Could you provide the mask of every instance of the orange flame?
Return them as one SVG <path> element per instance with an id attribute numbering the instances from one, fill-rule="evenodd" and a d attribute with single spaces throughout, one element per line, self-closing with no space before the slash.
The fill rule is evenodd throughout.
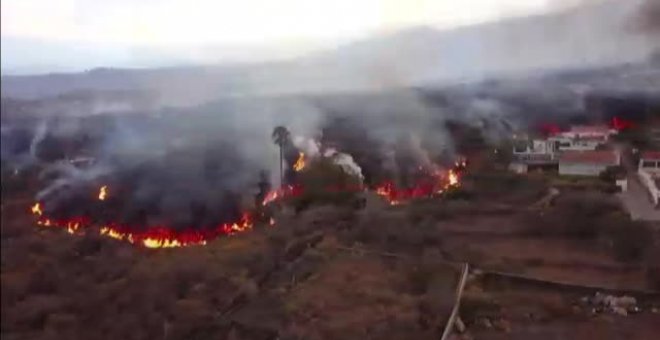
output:
<path id="1" fill-rule="evenodd" d="M 183 245 L 178 240 L 174 239 L 163 239 L 151 238 L 147 238 L 142 241 L 143 245 L 148 248 L 169 248 L 180 247 Z"/>
<path id="2" fill-rule="evenodd" d="M 98 199 L 102 201 L 105 200 L 108 194 L 108 189 L 107 185 L 103 185 L 99 190 Z"/>
<path id="3" fill-rule="evenodd" d="M 296 172 L 298 172 L 304 169 L 306 164 L 305 158 L 305 154 L 303 152 L 299 152 L 299 155 L 297 161 L 294 163 L 293 168 Z"/>
<path id="4" fill-rule="evenodd" d="M 397 205 L 400 203 L 396 197 L 397 195 L 395 187 L 394 189 L 394 184 L 390 182 L 388 182 L 376 188 L 376 193 L 380 196 L 384 197 L 391 205 Z"/>
<path id="5" fill-rule="evenodd" d="M 41 204 L 38 202 L 31 207 L 31 211 L 34 215 L 41 216 L 42 216 L 43 213 L 41 208 Z"/>
<path id="6" fill-rule="evenodd" d="M 390 205 L 397 205 L 412 199 L 417 199 L 441 194 L 452 188 L 460 186 L 460 172 L 466 165 L 466 161 L 455 162 L 455 168 L 445 171 L 437 171 L 432 174 L 434 180 L 430 182 L 420 181 L 410 188 L 398 188 L 393 182 L 388 181 L 375 188 L 375 192 L 386 200 Z"/>
<path id="7" fill-rule="evenodd" d="M 136 228 L 129 225 L 102 225 L 98 232 L 102 235 L 111 238 L 150 248 L 169 248 L 196 245 L 205 245 L 208 240 L 223 235 L 229 236 L 252 229 L 254 225 L 250 214 L 244 213 L 239 221 L 221 224 L 212 229 L 175 230 L 165 227 L 160 227 L 151 226 L 145 229 Z M 377 194 L 384 197 L 390 204 L 395 205 L 403 203 L 410 199 L 429 197 L 441 193 L 450 188 L 460 186 L 460 176 L 467 162 L 463 161 L 456 164 L 456 168 L 444 172 L 440 171 L 433 174 L 432 181 L 418 183 L 411 189 L 398 189 L 393 182 L 386 182 L 374 190 Z M 31 213 L 38 217 L 36 223 L 41 226 L 55 227 L 64 229 L 71 234 L 76 234 L 92 226 L 90 219 L 84 216 L 70 218 L 65 220 L 59 219 L 51 219 L 44 215 L 44 208 L 40 202 L 36 202 L 30 208 Z M 276 200 L 301 194 L 303 188 L 295 186 L 286 186 L 268 193 L 262 202 L 264 206 Z M 99 193 L 99 200 L 104 200 L 108 193 L 107 186 L 103 185 Z M 275 224 L 275 220 L 271 218 L 268 222 L 271 226 Z M 301 153 L 302 164 L 304 168 L 304 154 Z"/>
<path id="8" fill-rule="evenodd" d="M 76 222 L 70 221 L 72 222 L 67 222 L 66 225 L 67 232 L 70 234 L 74 234 L 79 230 L 81 226 L 80 222 Z"/>
<path id="9" fill-rule="evenodd" d="M 263 206 L 265 206 L 272 202 L 276 200 L 280 197 L 280 191 L 278 190 L 275 190 L 268 192 L 262 203 Z"/>
<path id="10" fill-rule="evenodd" d="M 253 228 L 253 223 L 250 214 L 244 213 L 239 221 L 234 223 L 227 223 L 219 225 L 213 229 L 201 230 L 185 230 L 179 231 L 164 227 L 151 227 L 144 230 L 138 230 L 126 225 L 109 225 L 101 226 L 99 230 L 99 234 L 113 239 L 124 241 L 149 248 L 168 248 L 207 244 L 207 240 L 223 235 L 233 235 Z M 79 232 L 93 226 L 89 219 L 84 217 L 76 217 L 65 220 L 52 220 L 42 216 L 42 207 L 40 203 L 36 203 L 31 208 L 34 215 L 39 217 L 37 221 L 38 225 L 43 226 L 61 228 L 70 234 L 78 234 Z"/>
<path id="11" fill-rule="evenodd" d="M 448 177 L 449 182 L 448 183 L 449 186 L 457 186 L 459 183 L 459 178 L 457 174 L 454 170 L 449 170 Z"/>
<path id="12" fill-rule="evenodd" d="M 300 193 L 300 188 L 289 185 L 281 188 L 269 191 L 262 202 L 262 206 L 265 206 L 271 203 L 284 197 L 294 196 Z"/>
<path id="13" fill-rule="evenodd" d="M 110 227 L 101 227 L 100 230 L 100 234 L 104 236 L 105 236 L 119 240 L 123 240 L 125 237 L 125 235 L 115 230 Z"/>
<path id="14" fill-rule="evenodd" d="M 49 226 L 53 225 L 53 224 L 50 219 L 41 219 L 37 221 L 37 224 L 43 226 Z"/>

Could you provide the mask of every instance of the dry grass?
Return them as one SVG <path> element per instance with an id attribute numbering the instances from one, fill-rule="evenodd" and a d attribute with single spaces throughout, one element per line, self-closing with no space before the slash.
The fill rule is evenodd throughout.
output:
<path id="1" fill-rule="evenodd" d="M 410 337 L 418 339 L 435 338 L 439 327 L 451 307 L 456 272 L 449 268 L 431 272 L 430 268 L 422 268 L 398 262 L 389 262 L 374 256 L 356 256 L 343 254 L 329 261 L 314 277 L 303 284 L 286 298 L 286 306 L 292 321 L 284 333 L 294 338 L 315 339 L 351 339 L 364 337 L 378 339 L 397 339 Z"/>

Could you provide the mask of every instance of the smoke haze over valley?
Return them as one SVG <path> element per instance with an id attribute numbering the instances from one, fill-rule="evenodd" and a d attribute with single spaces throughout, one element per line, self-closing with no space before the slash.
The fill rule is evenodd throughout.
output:
<path id="1" fill-rule="evenodd" d="M 35 76 L 3 76 L 2 96 L 8 97 L 30 98 L 59 95 L 68 92 L 85 90 L 104 91 L 145 91 L 157 96 L 165 105 L 188 105 L 228 96 L 261 95 L 361 91 L 370 91 L 398 87 L 422 86 L 481 81 L 501 77 L 525 77 L 564 70 L 589 69 L 616 66 L 623 64 L 645 64 L 657 57 L 660 46 L 656 21 L 653 16 L 652 3 L 644 4 L 642 0 L 627 1 L 605 0 L 591 2 L 547 14 L 509 19 L 498 22 L 441 30 L 430 28 L 412 28 L 384 34 L 342 45 L 334 49 L 312 53 L 286 61 L 280 61 L 209 66 L 188 66 L 148 69 L 133 69 L 101 68 L 77 74 L 51 74 Z"/>

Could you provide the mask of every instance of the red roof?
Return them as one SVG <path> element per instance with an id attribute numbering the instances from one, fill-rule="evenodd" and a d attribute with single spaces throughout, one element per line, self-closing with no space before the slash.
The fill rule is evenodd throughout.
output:
<path id="1" fill-rule="evenodd" d="M 559 159 L 560 163 L 570 163 L 574 164 L 578 163 L 587 164 L 612 165 L 619 165 L 619 159 L 618 155 L 615 151 L 611 150 L 600 150 L 598 151 L 567 151 L 561 154 Z"/>
<path id="2" fill-rule="evenodd" d="M 641 155 L 641 159 L 648 160 L 660 160 L 660 151 L 643 151 Z"/>

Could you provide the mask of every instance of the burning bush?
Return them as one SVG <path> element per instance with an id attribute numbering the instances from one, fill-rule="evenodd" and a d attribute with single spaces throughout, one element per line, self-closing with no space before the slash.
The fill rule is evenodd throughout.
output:
<path id="1" fill-rule="evenodd" d="M 313 162 L 303 171 L 299 174 L 298 181 L 298 185 L 305 189 L 302 193 L 291 198 L 291 202 L 298 212 L 312 205 L 332 204 L 335 205 L 354 205 L 359 204 L 360 199 L 359 194 L 362 190 L 362 186 L 359 179 L 346 173 L 341 167 L 335 164 L 329 159 L 322 158 Z"/>

